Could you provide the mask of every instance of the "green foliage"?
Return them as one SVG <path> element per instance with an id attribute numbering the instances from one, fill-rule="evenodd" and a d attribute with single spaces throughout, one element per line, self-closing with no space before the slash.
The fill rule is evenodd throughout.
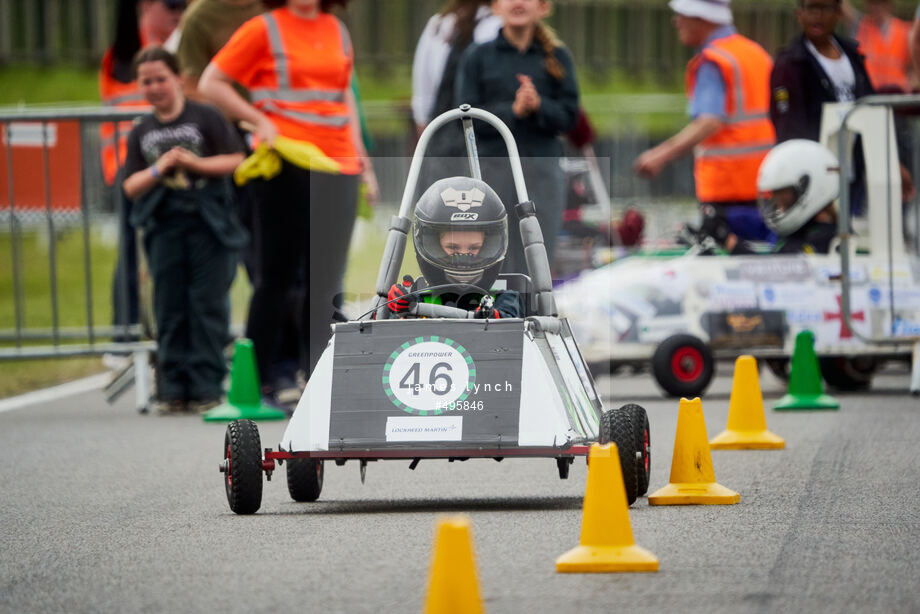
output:
<path id="1" fill-rule="evenodd" d="M 20 257 L 23 309 L 23 327 L 40 328 L 52 326 L 51 257 L 52 244 L 46 230 L 25 230 L 15 245 L 9 232 L 0 235 L 0 328 L 7 329 L 16 327 L 15 312 L 13 270 L 13 251 L 15 247 Z M 56 233 L 53 243 L 57 282 L 57 297 L 59 325 L 63 327 L 87 326 L 86 296 L 87 282 L 85 271 L 83 234 L 80 228 L 70 228 Z M 111 287 L 116 255 L 116 245 L 106 243 L 95 233 L 91 238 L 90 271 L 93 305 L 93 320 L 95 325 L 110 325 L 112 318 Z"/>
<path id="2" fill-rule="evenodd" d="M 71 102 L 99 102 L 97 75 L 96 70 L 67 66 L 42 67 L 21 65 L 0 67 L 0 106 L 53 103 L 61 104 Z"/>

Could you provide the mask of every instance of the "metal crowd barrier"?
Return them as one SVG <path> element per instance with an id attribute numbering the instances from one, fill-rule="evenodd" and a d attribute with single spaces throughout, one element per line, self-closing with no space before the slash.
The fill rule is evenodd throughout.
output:
<path id="1" fill-rule="evenodd" d="M 0 110 L 0 127 L 2 134 L 0 177 L 6 180 L 0 186 L 0 237 L 8 234 L 10 246 L 8 254 L 0 254 L 0 265 L 12 278 L 11 291 L 0 296 L 1 313 L 12 314 L 12 322 L 0 320 L 0 361 L 100 355 L 109 353 L 132 357 L 126 368 L 114 378 L 107 396 L 112 401 L 134 381 L 138 409 L 146 409 L 150 392 L 148 359 L 157 346 L 144 327 L 137 323 L 101 324 L 96 321 L 100 310 L 94 299 L 93 242 L 97 224 L 118 220 L 119 235 L 125 212 L 116 207 L 110 188 L 106 188 L 101 176 L 99 126 L 104 122 L 114 122 L 116 143 L 123 134 L 118 122 L 133 120 L 144 111 L 103 108 L 29 109 Z M 30 297 L 28 288 L 38 285 L 35 279 L 27 278 L 23 249 L 24 236 L 47 233 L 47 258 L 49 277 L 45 286 L 50 292 L 50 325 L 30 326 L 26 305 L 35 304 L 35 296 Z M 82 235 L 83 304 L 61 304 L 57 239 L 58 233 L 76 231 Z M 127 317 L 127 286 L 122 286 L 117 294 L 123 298 L 119 310 Z M 82 311 L 82 324 L 72 325 L 77 310 Z M 119 253 L 125 242 L 118 236 Z M 61 325 L 63 313 L 70 324 Z"/>

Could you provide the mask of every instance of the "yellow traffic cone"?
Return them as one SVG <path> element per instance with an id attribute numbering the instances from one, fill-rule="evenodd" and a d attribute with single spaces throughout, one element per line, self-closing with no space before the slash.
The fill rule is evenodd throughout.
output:
<path id="1" fill-rule="evenodd" d="M 735 364 L 735 370 L 731 395 L 727 427 L 724 431 L 710 441 L 710 449 L 781 449 L 785 447 L 784 439 L 767 430 L 762 394 L 759 381 L 756 359 L 748 355 L 738 357 Z"/>
<path id="2" fill-rule="evenodd" d="M 424 614 L 472 614 L 484 612 L 474 558 L 471 533 L 471 523 L 466 516 L 460 515 L 441 519 L 437 524 L 434 550 L 427 594 L 423 610 Z"/>
<path id="3" fill-rule="evenodd" d="M 735 504 L 741 499 L 739 494 L 715 482 L 713 466 L 706 430 L 701 401 L 697 398 L 690 400 L 683 398 L 680 401 L 675 442 L 669 484 L 648 497 L 649 505 L 714 504 Z"/>
<path id="4" fill-rule="evenodd" d="M 658 571 L 659 561 L 650 551 L 635 545 L 628 512 L 628 506 L 619 458 L 616 445 L 612 443 L 602 446 L 596 443 L 591 446 L 589 468 L 583 508 L 582 530 L 579 545 L 556 559 L 556 572 L 605 572 Z"/>

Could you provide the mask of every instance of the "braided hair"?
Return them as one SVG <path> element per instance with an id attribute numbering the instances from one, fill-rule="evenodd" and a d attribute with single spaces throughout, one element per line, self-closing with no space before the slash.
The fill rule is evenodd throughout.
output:
<path id="1" fill-rule="evenodd" d="M 543 50 L 545 57 L 545 67 L 548 74 L 558 81 L 563 79 L 566 73 L 562 64 L 555 55 L 555 50 L 563 45 L 553 29 L 541 21 L 536 24 L 534 34 L 534 38 Z"/>

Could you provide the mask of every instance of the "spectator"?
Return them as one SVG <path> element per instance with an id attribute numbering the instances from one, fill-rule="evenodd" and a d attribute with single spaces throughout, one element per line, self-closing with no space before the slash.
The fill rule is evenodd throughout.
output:
<path id="1" fill-rule="evenodd" d="M 848 2 L 844 1 L 842 7 L 844 19 L 852 25 L 852 35 L 858 43 L 860 51 L 865 55 L 865 65 L 873 87 L 877 90 L 884 88 L 908 92 L 912 89 L 910 84 L 911 60 L 909 45 L 910 24 L 893 16 L 893 0 L 865 0 L 866 11 L 864 15 L 855 10 Z"/>
<path id="2" fill-rule="evenodd" d="M 162 47 L 166 50 L 175 55 L 177 53 L 182 34 L 182 23 L 181 21 L 173 30 L 167 39 L 163 42 Z M 186 8 L 194 2 L 194 0 L 187 0 L 187 4 Z"/>
<path id="3" fill-rule="evenodd" d="M 236 268 L 236 251 L 247 239 L 236 218 L 228 177 L 243 158 L 242 145 L 237 134 L 216 109 L 184 98 L 176 58 L 160 47 L 141 50 L 135 62 L 139 90 L 153 108 L 153 114 L 144 117 L 129 134 L 123 189 L 127 197 L 136 201 L 130 222 L 144 230 L 144 244 L 154 285 L 154 309 L 158 333 L 158 359 L 161 376 L 158 383 L 158 412 L 165 413 L 208 410 L 219 402 L 226 366 L 223 351 L 229 332 L 229 291 Z"/>
<path id="4" fill-rule="evenodd" d="M 687 79 L 691 121 L 683 130 L 657 146 L 642 153 L 633 166 L 640 176 L 654 178 L 673 160 L 694 150 L 696 194 L 701 205 L 708 204 L 725 219 L 735 234 L 745 239 L 771 241 L 774 237 L 760 217 L 756 204 L 756 176 L 760 163 L 774 142 L 774 131 L 767 115 L 769 104 L 768 81 L 773 61 L 760 45 L 738 34 L 732 25 L 733 21 L 729 0 L 671 0 L 669 6 L 676 14 L 675 23 L 681 43 L 700 50 L 687 66 Z"/>
<path id="5" fill-rule="evenodd" d="M 254 344 L 264 394 L 273 394 L 269 367 L 280 341 L 278 323 L 282 320 L 286 293 L 301 288 L 302 296 L 298 318 L 301 365 L 308 377 L 327 344 L 334 309 L 333 298 L 341 287 L 357 205 L 359 183 L 362 173 L 371 201 L 376 197 L 376 181 L 361 138 L 355 100 L 351 88 L 353 53 L 348 30 L 328 10 L 335 4 L 345 5 L 347 0 L 274 0 L 263 3 L 272 10 L 245 23 L 208 65 L 199 84 L 203 95 L 216 102 L 229 117 L 253 124 L 256 140 L 271 146 L 278 135 L 312 144 L 339 163 L 341 174 L 329 174 L 307 170 L 284 161 L 279 175 L 269 180 L 254 180 L 254 258 L 255 280 L 247 327 Z M 233 87 L 236 82 L 252 93 L 252 103 L 247 102 Z"/>
<path id="6" fill-rule="evenodd" d="M 775 127 L 778 142 L 801 138 L 818 141 L 820 136 L 821 117 L 824 103 L 850 101 L 875 92 L 856 41 L 836 35 L 834 31 L 842 14 L 840 0 L 800 0 L 796 15 L 804 32 L 778 53 L 770 81 L 771 92 L 770 115 Z"/>
<path id="7" fill-rule="evenodd" d="M 451 0 L 442 8 L 441 12 L 431 17 L 421 35 L 415 50 L 412 71 L 412 113 L 417 137 L 432 119 L 454 107 L 454 89 L 460 59 L 468 46 L 494 40 L 502 24 L 501 18 L 493 14 L 489 6 L 491 0 Z M 453 122 L 444 126 L 434 134 L 427 148 L 416 198 L 432 183 L 440 178 L 470 173 L 461 126 Z"/>
<path id="8" fill-rule="evenodd" d="M 225 45 L 236 30 L 248 20 L 261 14 L 264 9 L 261 0 L 199 0 L 186 11 L 180 24 L 182 33 L 176 42 L 178 49 L 177 56 L 182 73 L 185 95 L 193 99 L 204 98 L 197 88 L 202 74 L 214 55 Z M 299 367 L 299 345 L 297 341 L 297 327 L 293 326 L 297 297 L 292 291 L 287 298 L 288 311 L 280 322 L 282 343 L 278 347 L 279 354 L 273 357 L 268 382 L 274 390 L 274 396 L 265 401 L 278 404 L 279 408 L 286 409 L 300 401 L 301 390 L 297 382 L 297 371 Z M 252 203 L 251 185 L 235 186 L 237 207 L 240 219 L 249 232 L 253 234 Z M 241 258 L 250 281 L 254 283 L 252 243 L 242 249 Z M 237 83 L 236 88 L 239 94 L 248 100 L 249 92 Z"/>
<path id="9" fill-rule="evenodd" d="M 430 18 L 417 43 L 412 68 L 412 95 L 411 104 L 414 123 L 419 134 L 432 119 L 453 107 L 454 82 L 460 58 L 467 47 L 472 43 L 478 44 L 494 40 L 503 24 L 501 18 L 493 14 L 489 6 L 491 0 L 450 0 L 440 12 Z"/>
<path id="10" fill-rule="evenodd" d="M 842 14 L 841 0 L 800 0 L 796 15 L 804 33 L 795 38 L 789 46 L 779 51 L 770 80 L 771 95 L 770 116 L 775 126 L 778 142 L 801 138 L 819 141 L 823 107 L 826 102 L 847 102 L 875 93 L 856 41 L 833 33 Z M 862 214 L 865 204 L 865 172 L 861 140 L 856 139 L 850 175 L 852 212 L 856 215 Z M 902 200 L 909 200 L 913 193 L 913 184 L 909 173 L 903 163 L 899 165 L 902 182 Z M 907 154 L 906 138 L 898 138 L 902 159 Z"/>
<path id="11" fill-rule="evenodd" d="M 132 63 L 137 52 L 142 48 L 163 43 L 178 23 L 186 4 L 185 0 L 121 0 L 117 6 L 115 39 L 113 45 L 104 53 L 98 77 L 101 102 L 104 106 L 124 108 L 147 108 L 133 75 Z M 134 229 L 129 225 L 130 203 L 124 202 L 120 189 L 111 189 L 111 196 L 114 210 L 120 214 L 119 251 L 113 283 L 113 304 L 114 324 L 118 326 L 136 324 L 139 320 L 137 266 L 137 249 Z M 125 161 L 127 137 L 133 126 L 131 121 L 116 123 L 101 123 L 100 128 L 100 145 L 103 180 L 108 187 L 120 184 L 117 176 Z M 115 341 L 129 340 L 132 336 L 121 333 L 116 335 Z"/>
<path id="12" fill-rule="evenodd" d="M 199 79 L 212 58 L 227 42 L 235 31 L 248 20 L 261 14 L 264 10 L 261 0 L 198 0 L 185 12 L 180 25 L 182 33 L 178 41 L 177 56 L 182 74 L 186 97 L 196 99 L 201 97 L 198 87 Z M 246 90 L 238 85 L 239 93 L 248 97 Z"/>
<path id="13" fill-rule="evenodd" d="M 493 11 L 503 19 L 503 27 L 495 40 L 468 48 L 461 59 L 455 92 L 455 104 L 467 103 L 494 113 L 508 126 L 514 136 L 522 161 L 527 188 L 534 201 L 548 257 L 552 261 L 556 237 L 561 227 L 565 196 L 565 181 L 558 160 L 563 153 L 559 137 L 575 128 L 579 105 L 579 96 L 572 56 L 542 19 L 551 11 L 551 3 L 545 0 L 496 0 L 492 3 Z M 482 169 L 484 180 L 495 189 L 509 211 L 509 247 L 503 272 L 527 272 L 516 214 L 512 211 L 517 198 L 507 161 L 507 152 L 503 139 L 492 127 L 481 125 L 477 129 L 479 153 L 484 157 Z"/>
<path id="14" fill-rule="evenodd" d="M 920 5 L 919 3 L 915 13 L 914 19 L 909 32 L 909 46 L 913 67 L 915 74 L 920 75 Z"/>

